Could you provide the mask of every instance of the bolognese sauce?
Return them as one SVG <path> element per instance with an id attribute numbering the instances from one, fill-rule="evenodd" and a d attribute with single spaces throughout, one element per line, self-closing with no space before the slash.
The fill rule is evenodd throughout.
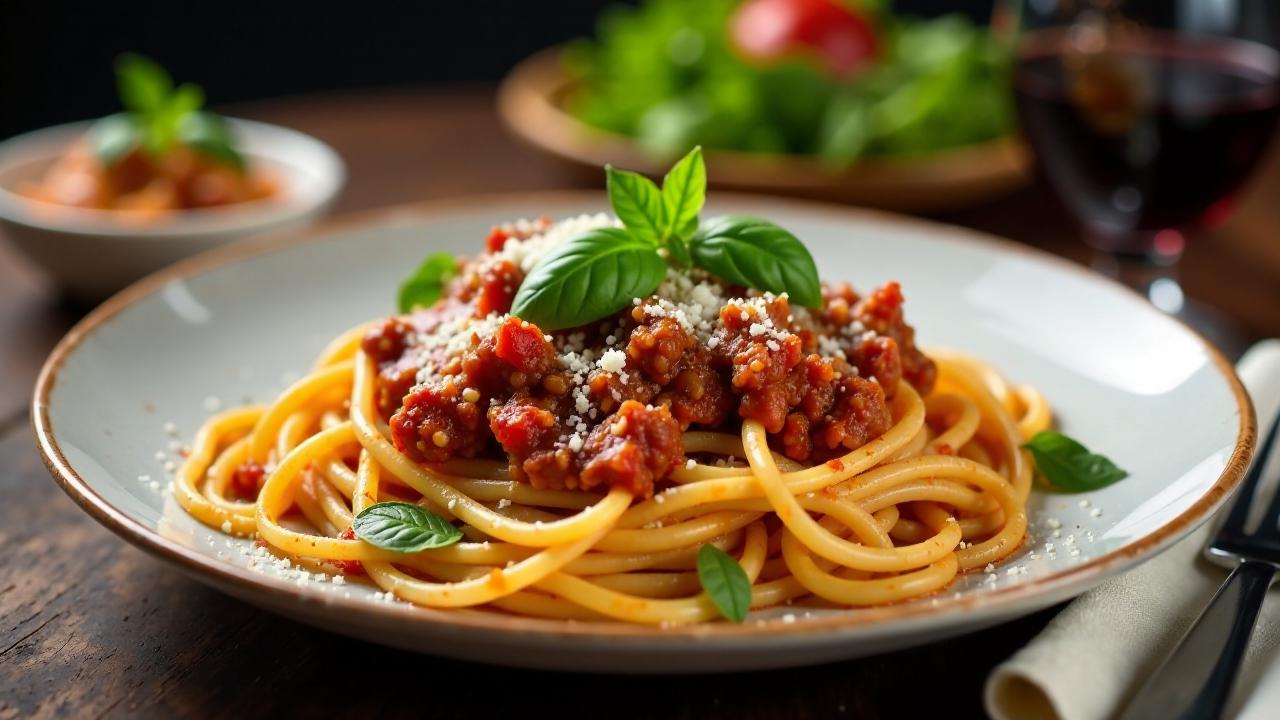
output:
<path id="1" fill-rule="evenodd" d="M 506 455 L 512 477 L 538 488 L 595 490 L 621 487 L 642 498 L 686 461 L 681 434 L 688 429 L 729 430 L 748 418 L 761 422 L 778 453 L 807 464 L 825 462 L 862 445 L 891 427 L 889 403 L 901 380 L 927 395 L 936 380 L 936 365 L 915 345 L 913 328 L 904 321 L 902 289 L 893 281 L 864 295 L 845 284 L 824 287 L 822 308 L 811 310 L 791 305 L 788 297 L 733 286 L 700 271 L 671 269 L 658 291 L 601 322 L 549 333 L 510 314 L 512 298 L 540 249 L 555 242 L 553 235 L 614 222 L 602 216 L 585 216 L 553 226 L 547 219 L 492 229 L 485 242 L 485 253 L 462 265 L 436 305 L 377 324 L 365 336 L 362 349 L 378 364 L 376 402 L 398 450 L 419 463 L 437 464 L 460 458 Z"/>

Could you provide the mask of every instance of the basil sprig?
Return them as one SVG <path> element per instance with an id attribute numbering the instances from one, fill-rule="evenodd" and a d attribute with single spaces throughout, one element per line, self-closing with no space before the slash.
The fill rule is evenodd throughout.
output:
<path id="1" fill-rule="evenodd" d="M 740 623 L 744 621 L 749 610 L 752 596 L 750 582 L 744 570 L 736 560 L 713 545 L 704 545 L 699 550 L 696 562 L 698 579 L 703 588 L 721 614 L 730 621 Z"/>
<path id="2" fill-rule="evenodd" d="M 431 306 L 441 297 L 445 283 L 458 272 L 457 262 L 449 253 L 439 252 L 429 256 L 409 278 L 402 283 L 398 295 L 398 305 L 400 313 L 407 313 L 416 308 Z"/>
<path id="3" fill-rule="evenodd" d="M 197 85 L 185 83 L 175 88 L 169 74 L 155 62 L 135 54 L 124 54 L 117 59 L 116 68 L 118 94 L 125 113 L 108 116 L 94 123 L 89 132 L 89 140 L 100 161 L 106 166 L 114 165 L 137 147 L 158 158 L 180 143 L 234 169 L 243 170 L 246 162 L 237 149 L 224 120 L 219 116 L 200 110 L 204 102 L 204 91 Z"/>
<path id="4" fill-rule="evenodd" d="M 697 266 L 729 282 L 777 294 L 788 293 L 795 302 L 808 307 L 819 307 L 822 299 L 815 263 L 803 244 L 790 233 L 766 221 L 740 216 L 714 219 L 699 230 L 699 215 L 705 202 L 707 175 L 700 147 L 696 147 L 668 172 L 661 187 L 639 174 L 606 166 L 607 190 L 613 210 L 625 227 L 591 231 L 564 243 L 544 256 L 520 285 L 511 312 L 547 331 L 583 325 L 616 313 L 637 298 L 649 296 L 664 279 L 667 263 L 680 267 Z"/>
<path id="5" fill-rule="evenodd" d="M 1071 492 L 1080 492 L 1093 490 L 1107 486 L 1128 476 L 1127 472 L 1117 466 L 1105 456 L 1091 452 L 1079 442 L 1061 433 L 1054 431 L 1040 431 L 1023 446 L 1030 451 L 1040 472 L 1052 486 Z"/>
<path id="6" fill-rule="evenodd" d="M 401 553 L 410 553 L 452 545 L 462 539 L 461 531 L 442 517 L 413 504 L 402 502 L 382 502 L 367 507 L 355 517 L 352 527 L 356 536 L 380 549 Z"/>

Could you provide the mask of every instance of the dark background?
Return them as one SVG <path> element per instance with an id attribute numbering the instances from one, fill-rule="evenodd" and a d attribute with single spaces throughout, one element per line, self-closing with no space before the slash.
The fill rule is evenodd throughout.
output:
<path id="1" fill-rule="evenodd" d="M 358 0 L 266 0 L 258 2 L 203 2 L 199 0 L 103 0 L 96 2 L 57 0 L 0 0 L 0 138 L 47 125 L 105 115 L 117 109 L 111 63 L 118 53 L 132 50 L 152 57 L 168 67 L 177 80 L 202 84 L 211 104 L 355 87 L 493 82 L 520 59 L 545 46 L 591 33 L 597 11 L 617 0 L 424 0 L 396 2 L 362 2 Z M 988 15 L 992 0 L 898 0 L 897 10 L 927 16 L 960 9 L 978 18 Z"/>

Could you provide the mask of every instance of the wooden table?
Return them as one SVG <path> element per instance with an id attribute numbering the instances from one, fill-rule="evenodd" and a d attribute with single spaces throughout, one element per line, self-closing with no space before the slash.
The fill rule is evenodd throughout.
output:
<path id="1" fill-rule="evenodd" d="M 0 720 L 36 716 L 259 716 L 273 711 L 415 717 L 519 716 L 540 708 L 600 710 L 611 717 L 767 718 L 916 716 L 929 712 L 979 716 L 982 681 L 990 668 L 1029 640 L 1055 614 L 1053 609 L 985 632 L 871 659 L 766 674 L 659 678 L 588 677 L 498 669 L 404 653 L 315 631 L 221 595 L 119 540 L 84 514 L 47 478 L 27 429 L 26 403 L 41 359 L 82 310 L 62 306 L 45 280 L 0 243 L 0 549 Z M 343 212 L 457 194 L 563 187 L 579 176 L 519 145 L 499 128 L 488 89 L 440 92 L 406 90 L 298 98 L 233 108 L 236 114 L 295 127 L 332 144 L 349 163 L 349 183 L 335 210 Z M 1243 349 L 1238 340 L 1280 335 L 1280 206 L 1268 196 L 1280 178 L 1280 157 L 1273 156 L 1232 222 L 1191 247 L 1184 262 L 1184 287 L 1238 325 L 1230 351 Z M 1084 262 L 1088 255 L 1075 238 L 1071 224 L 1042 189 L 1031 188 L 1006 199 L 941 219 L 1008 236 Z M 933 690 L 917 691 L 923 677 Z"/>

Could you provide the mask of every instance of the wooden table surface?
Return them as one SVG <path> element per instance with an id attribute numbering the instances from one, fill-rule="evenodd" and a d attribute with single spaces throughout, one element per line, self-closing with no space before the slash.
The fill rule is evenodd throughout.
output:
<path id="1" fill-rule="evenodd" d="M 981 683 L 991 667 L 1025 643 L 1053 616 L 1053 609 L 980 633 L 879 657 L 812 668 L 748 675 L 655 678 L 587 677 L 492 668 L 410 654 L 315 631 L 217 593 L 120 540 L 80 511 L 48 478 L 31 440 L 26 406 L 40 361 L 84 309 L 64 305 L 48 282 L 0 241 L 0 549 L 0 720 L 23 717 L 206 716 L 246 717 L 293 710 L 310 714 L 446 717 L 528 713 L 536 706 L 618 717 L 764 718 L 917 716 L 931 711 L 961 717 L 981 716 Z M 334 211 L 338 213 L 461 194 L 574 186 L 580 176 L 521 146 L 500 128 L 488 89 L 401 90 L 295 98 L 230 108 L 235 114 L 294 127 L 330 143 L 347 160 L 350 180 Z M 1237 354 L 1251 339 L 1280 335 L 1280 205 L 1273 198 L 1280 175 L 1280 155 L 1273 153 L 1229 224 L 1192 244 L 1182 267 L 1187 294 L 1216 309 L 1228 351 Z M 1033 187 L 985 206 L 947 215 L 941 219 L 1017 239 L 1082 262 L 1088 259 L 1068 220 L 1042 188 Z M 918 692 L 920 679 L 928 679 L 930 692 Z"/>

